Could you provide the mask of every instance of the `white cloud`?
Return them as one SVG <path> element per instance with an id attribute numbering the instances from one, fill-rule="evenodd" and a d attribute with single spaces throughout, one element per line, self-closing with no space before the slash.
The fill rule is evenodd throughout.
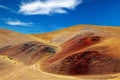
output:
<path id="1" fill-rule="evenodd" d="M 10 11 L 15 13 L 17 12 L 12 9 L 2 5 L 0 5 L 0 8 L 2 8 Z"/>
<path id="2" fill-rule="evenodd" d="M 22 22 L 18 20 L 14 21 L 9 21 L 5 22 L 9 25 L 16 26 L 29 26 L 33 24 L 33 23 L 28 22 L 30 23 L 24 22 Z"/>
<path id="3" fill-rule="evenodd" d="M 47 15 L 55 13 L 67 13 L 67 10 L 65 9 L 69 9 L 69 10 L 73 9 L 78 5 L 83 2 L 81 1 L 83 0 L 48 0 L 42 1 L 44 0 L 40 1 L 42 0 L 37 0 L 29 2 L 25 3 L 27 2 L 22 2 L 21 6 L 20 4 L 20 8 L 19 12 L 25 14 L 26 15 L 30 15 L 43 14 Z"/>
<path id="4" fill-rule="evenodd" d="M 0 8 L 8 9 L 8 8 L 2 5 L 0 5 Z"/>

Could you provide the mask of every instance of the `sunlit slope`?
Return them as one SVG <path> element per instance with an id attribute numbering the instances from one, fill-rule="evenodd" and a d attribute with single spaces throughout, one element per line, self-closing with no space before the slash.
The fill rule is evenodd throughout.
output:
<path id="1" fill-rule="evenodd" d="M 87 29 L 93 29 L 100 30 L 104 32 L 108 32 L 112 35 L 116 35 L 114 36 L 119 35 L 117 37 L 120 35 L 119 30 L 120 32 L 120 28 L 118 27 L 116 27 L 112 26 L 114 27 L 110 26 L 102 26 L 88 25 L 75 25 L 77 26 L 72 26 L 67 28 L 61 29 L 63 30 L 58 30 L 53 32 L 41 34 L 33 34 L 31 35 L 41 39 L 50 43 L 59 45 L 60 44 L 69 39 L 69 38 L 82 30 Z"/>
<path id="2" fill-rule="evenodd" d="M 66 76 L 61 75 L 60 76 L 58 72 L 58 75 L 54 74 L 56 72 L 51 72 L 45 71 L 44 73 L 44 70 L 40 69 L 40 63 L 39 61 L 35 63 L 30 66 L 27 66 L 21 63 L 20 63 L 13 59 L 11 61 L 11 59 L 4 56 L 0 56 L 0 80 L 46 80 L 86 80 L 87 77 L 87 80 L 120 80 L 120 73 L 119 66 L 120 66 L 119 62 L 111 64 L 106 65 L 106 64 L 107 62 L 103 62 L 107 59 L 109 59 L 120 60 L 120 35 L 120 28 L 118 27 L 107 27 L 87 25 L 78 25 L 78 26 L 66 28 L 67 29 L 59 30 L 54 32 L 42 34 L 26 35 L 22 34 L 7 30 L 0 30 L 0 47 L 4 47 L 8 45 L 12 45 L 12 48 L 10 48 L 10 52 L 8 49 L 8 54 L 11 54 L 13 51 L 21 55 L 15 57 L 19 59 L 20 59 L 24 58 L 25 60 L 32 57 L 31 53 L 36 55 L 36 56 L 33 57 L 37 59 L 38 55 L 35 54 L 40 51 L 43 48 L 39 48 L 33 47 L 35 46 L 39 46 L 41 41 L 48 42 L 47 45 L 49 43 L 57 45 L 60 47 L 60 52 L 57 52 L 57 54 L 55 54 L 55 56 L 50 59 L 45 60 L 45 62 L 43 61 L 44 64 L 46 61 L 53 66 L 60 63 L 60 66 L 63 66 L 62 63 L 68 64 L 65 61 L 69 60 L 69 57 L 75 57 L 74 55 L 78 54 L 78 57 L 83 58 L 80 54 L 82 54 L 91 59 L 93 59 L 93 56 L 89 56 L 85 54 L 86 51 L 91 53 L 92 54 L 91 52 L 97 51 L 101 56 L 101 57 L 90 64 L 97 66 L 101 66 L 102 68 L 98 69 L 100 70 L 95 70 L 94 66 L 89 69 L 93 71 L 93 70 L 97 71 L 101 70 L 101 73 L 105 69 L 109 71 L 113 72 L 115 66 L 118 72 L 115 72 L 115 74 L 110 73 L 112 74 L 96 75 L 86 75 L 72 76 L 64 75 Z M 35 45 L 29 48 L 25 47 L 26 48 L 27 48 L 25 52 L 20 52 L 19 53 L 20 48 L 25 48 L 23 47 L 26 46 L 26 42 L 28 42 L 29 41 L 37 41 L 37 43 L 32 42 L 32 44 L 36 44 Z M 98 40 L 99 41 L 94 43 L 92 42 L 91 41 L 91 37 L 92 38 L 94 37 L 93 41 L 94 41 Z M 96 34 L 92 36 L 87 36 L 92 32 Z M 34 50 L 29 54 L 27 54 L 27 53 L 32 50 Z M 51 64 L 53 60 L 53 63 L 55 60 L 55 64 Z M 67 65 L 64 67 L 68 69 L 68 66 Z M 99 38 L 100 36 L 100 41 L 95 37 Z M 104 69 L 103 67 L 105 64 L 106 66 L 105 67 Z M 31 62 L 34 59 L 30 59 Z M 49 67 L 48 65 L 44 67 Z M 84 40 L 81 42 L 79 41 Z M 53 69 L 56 71 L 58 70 Z M 85 46 L 82 45 L 85 44 Z M 77 45 L 78 47 L 78 48 L 76 47 Z M 72 66 L 74 66 L 73 63 Z M 34 48 L 35 50 L 32 49 Z M 79 61 L 81 60 L 76 60 Z M 109 63 L 109 60 L 107 60 L 108 61 Z M 97 35 L 96 33 L 97 31 Z M 25 53 L 25 57 L 24 55 Z M 100 59 L 100 63 L 99 61 Z"/>
<path id="3" fill-rule="evenodd" d="M 90 29 L 84 29 L 74 35 L 70 37 L 70 39 L 59 45 L 61 47 L 61 51 L 59 52 L 49 59 L 45 60 L 45 62 L 43 62 L 43 69 L 47 72 L 58 74 L 71 74 L 69 75 L 78 74 L 76 75 L 85 74 L 102 74 L 115 73 L 119 73 L 120 71 L 119 65 L 120 63 L 120 56 L 119 52 L 120 48 L 119 49 L 120 43 L 120 37 L 114 34 L 113 35 L 108 32 L 100 30 L 97 30 L 93 28 L 88 28 Z M 46 66 L 46 65 L 50 65 L 51 66 Z M 101 68 L 102 67 L 104 68 Z"/>
<path id="4" fill-rule="evenodd" d="M 38 38 L 32 36 L 26 35 L 12 31 L 4 29 L 0 29 L 0 47 L 14 44 L 14 45 L 17 44 L 28 41 L 40 41 L 40 39 L 36 39 Z"/>

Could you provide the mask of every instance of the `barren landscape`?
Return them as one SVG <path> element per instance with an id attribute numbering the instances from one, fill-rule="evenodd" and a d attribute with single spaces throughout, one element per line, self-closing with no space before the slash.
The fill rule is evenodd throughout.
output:
<path id="1" fill-rule="evenodd" d="M 0 29 L 0 80 L 120 80 L 120 46 L 120 28 L 118 27 L 103 26 L 87 25 L 78 25 L 56 31 L 42 34 L 23 34 L 8 30 L 4 29 Z"/>

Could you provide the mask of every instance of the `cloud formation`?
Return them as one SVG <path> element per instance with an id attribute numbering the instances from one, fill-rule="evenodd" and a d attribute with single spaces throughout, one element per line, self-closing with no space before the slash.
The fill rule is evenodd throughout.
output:
<path id="1" fill-rule="evenodd" d="M 12 9 L 2 5 L 0 5 L 0 8 L 8 10 L 15 13 L 17 12 Z"/>
<path id="2" fill-rule="evenodd" d="M 22 2 L 20 6 L 19 5 L 20 9 L 19 12 L 26 15 L 35 15 L 39 14 L 44 15 L 49 15 L 55 13 L 67 13 L 67 9 L 71 10 L 75 8 L 75 7 L 81 3 L 82 3 L 82 0 L 44 0 L 46 1 L 40 0 L 36 0 L 34 1 L 26 2 Z"/>
<path id="3" fill-rule="evenodd" d="M 0 8 L 8 9 L 8 8 L 2 5 L 0 5 Z"/>
<path id="4" fill-rule="evenodd" d="M 14 21 L 9 21 L 5 22 L 9 25 L 16 26 L 28 26 L 33 25 L 33 23 L 27 22 L 22 22 L 18 20 Z"/>

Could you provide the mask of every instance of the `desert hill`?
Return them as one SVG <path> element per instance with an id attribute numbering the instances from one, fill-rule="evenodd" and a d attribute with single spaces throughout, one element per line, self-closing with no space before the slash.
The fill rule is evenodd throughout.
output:
<path id="1" fill-rule="evenodd" d="M 100 80 L 108 80 L 106 79 L 115 80 L 119 80 L 120 78 L 120 46 L 120 28 L 118 27 L 111 27 L 87 25 L 79 25 L 56 31 L 50 33 L 40 34 L 27 34 L 29 35 L 22 34 L 12 31 L 1 29 L 0 30 L 0 55 L 1 53 L 0 60 L 0 71 L 1 77 L 0 75 L 0 80 L 9 80 L 7 79 L 14 80 L 63 80 L 84 80 L 88 79 L 95 80 L 99 79 Z M 60 49 L 57 52 L 56 48 Z"/>
<path id="2" fill-rule="evenodd" d="M 57 53 L 52 57 L 43 63 L 43 69 L 47 72 L 58 74 L 77 74 L 75 75 L 84 74 L 98 74 L 105 73 L 103 74 L 110 73 L 115 73 L 120 71 L 119 65 L 120 63 L 120 53 L 119 49 L 120 49 L 118 45 L 120 44 L 119 39 L 120 41 L 119 32 L 118 34 L 117 30 L 115 31 L 117 32 L 112 32 L 112 30 L 114 31 L 114 29 L 112 29 L 111 28 L 111 33 L 114 33 L 112 34 L 110 34 L 110 32 L 106 30 L 102 29 L 90 28 L 85 28 L 74 34 L 72 35 L 74 36 L 66 36 L 62 42 L 63 43 L 59 45 L 61 49 L 61 51 Z M 68 40 L 64 40 L 68 37 L 70 38 Z M 49 67 L 47 66 L 46 68 L 46 65 L 50 65 Z M 104 69 L 100 68 L 103 67 Z M 64 37 L 59 38 L 60 39 Z"/>
<path id="3" fill-rule="evenodd" d="M 4 29 L 0 29 L 0 47 L 14 44 L 14 45 L 17 44 L 22 43 L 28 41 L 39 41 L 41 40 L 34 37 L 27 35 L 26 35 L 16 32 L 9 30 Z"/>
<path id="4" fill-rule="evenodd" d="M 120 30 L 119 26 L 115 27 L 117 26 L 113 27 L 115 26 L 102 26 L 88 25 L 75 25 L 77 26 L 72 26 L 68 28 L 65 28 L 61 30 L 59 30 L 52 32 L 41 34 L 31 34 L 31 35 L 36 37 L 39 38 L 40 38 L 45 41 L 49 42 L 49 43 L 58 45 L 64 42 L 64 41 L 70 39 L 68 38 L 76 34 L 77 32 L 78 34 L 81 30 L 88 29 L 95 29 L 103 31 L 108 32 L 112 35 L 116 35 L 115 36 L 120 34 L 119 31 Z M 61 38 L 62 37 L 64 38 Z"/>

